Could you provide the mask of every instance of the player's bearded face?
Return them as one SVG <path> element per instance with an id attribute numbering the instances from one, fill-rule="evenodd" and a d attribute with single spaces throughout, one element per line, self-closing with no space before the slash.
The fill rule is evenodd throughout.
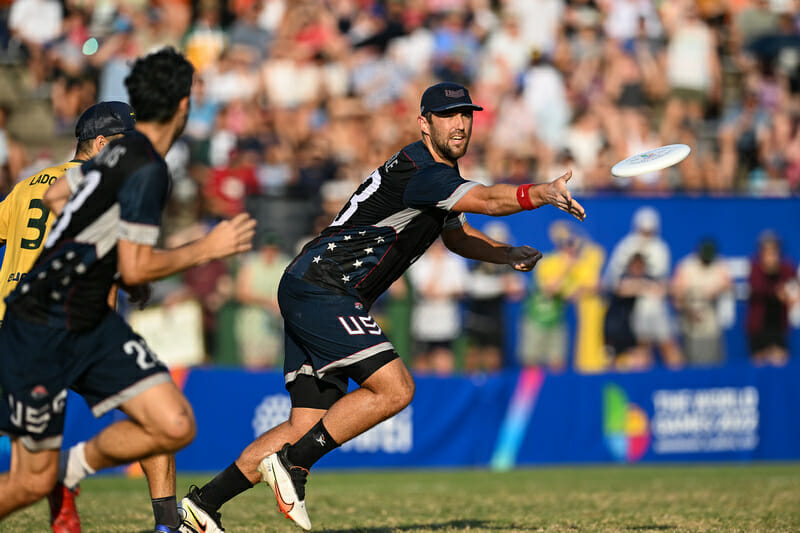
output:
<path id="1" fill-rule="evenodd" d="M 471 135 L 473 120 L 472 111 L 458 110 L 448 114 L 438 114 L 431 115 L 430 130 L 431 143 L 438 153 L 450 160 L 455 161 L 466 153 Z"/>

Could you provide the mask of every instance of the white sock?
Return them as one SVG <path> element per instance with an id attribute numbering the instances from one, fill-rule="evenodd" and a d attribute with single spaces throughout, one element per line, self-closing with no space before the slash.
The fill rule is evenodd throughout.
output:
<path id="1" fill-rule="evenodd" d="M 87 462 L 84 454 L 85 442 L 80 442 L 69 449 L 66 454 L 62 453 L 59 462 L 59 478 L 66 487 L 73 491 L 77 487 L 81 480 L 90 475 L 95 473 L 95 470 L 90 467 Z"/>

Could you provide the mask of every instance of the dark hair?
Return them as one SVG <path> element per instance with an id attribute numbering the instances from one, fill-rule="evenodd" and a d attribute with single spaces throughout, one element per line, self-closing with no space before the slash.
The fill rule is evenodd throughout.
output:
<path id="1" fill-rule="evenodd" d="M 190 95 L 194 72 L 194 68 L 185 57 L 171 47 L 167 47 L 136 60 L 129 75 L 124 79 L 128 91 L 130 103 L 136 114 L 137 122 L 167 122 L 175 113 L 181 100 Z"/>
<path id="2" fill-rule="evenodd" d="M 78 142 L 76 149 L 75 156 L 76 160 L 81 155 L 90 153 L 92 149 L 92 146 L 96 138 L 87 139 Z"/>

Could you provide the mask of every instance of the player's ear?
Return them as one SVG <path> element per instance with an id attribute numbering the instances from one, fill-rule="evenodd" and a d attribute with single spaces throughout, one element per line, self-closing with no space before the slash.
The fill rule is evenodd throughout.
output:
<path id="1" fill-rule="evenodd" d="M 190 98 L 189 96 L 185 96 L 180 100 L 178 109 L 179 109 L 181 113 L 188 114 L 190 109 Z"/>
<path id="2" fill-rule="evenodd" d="M 418 123 L 421 130 L 423 134 L 430 135 L 430 125 L 425 117 L 419 114 L 418 119 Z"/>
<path id="3" fill-rule="evenodd" d="M 94 139 L 93 146 L 93 154 L 95 155 L 99 153 L 106 144 L 108 144 L 108 140 L 104 135 L 99 135 Z"/>

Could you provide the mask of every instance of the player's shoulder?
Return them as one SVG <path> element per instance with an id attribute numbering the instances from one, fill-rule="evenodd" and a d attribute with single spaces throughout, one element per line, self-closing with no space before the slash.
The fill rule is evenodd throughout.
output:
<path id="1" fill-rule="evenodd" d="M 41 186 L 48 187 L 51 185 L 69 169 L 80 164 L 80 162 L 75 160 L 63 163 L 49 167 L 43 169 L 18 182 L 9 193 L 5 199 L 9 199 L 30 190 L 33 187 Z"/>
<path id="2" fill-rule="evenodd" d="M 146 136 L 136 131 L 133 131 L 120 138 L 109 143 L 84 168 L 97 168 L 105 172 L 114 172 L 116 168 L 122 170 L 124 175 L 128 176 L 141 170 L 146 169 L 160 173 L 166 172 L 166 163 Z"/>
<path id="3" fill-rule="evenodd" d="M 160 164 L 164 163 L 163 158 L 158 154 L 147 136 L 137 131 L 133 131 L 109 143 L 94 159 L 101 164 L 112 165 L 116 164 L 119 160 L 125 160 L 129 162 L 132 160 L 139 160 L 142 164 L 151 163 L 156 163 Z"/>
<path id="4" fill-rule="evenodd" d="M 399 157 L 407 160 L 413 163 L 416 168 L 420 169 L 428 167 L 436 163 L 428 149 L 422 141 L 420 140 L 405 146 L 399 153 Z"/>

